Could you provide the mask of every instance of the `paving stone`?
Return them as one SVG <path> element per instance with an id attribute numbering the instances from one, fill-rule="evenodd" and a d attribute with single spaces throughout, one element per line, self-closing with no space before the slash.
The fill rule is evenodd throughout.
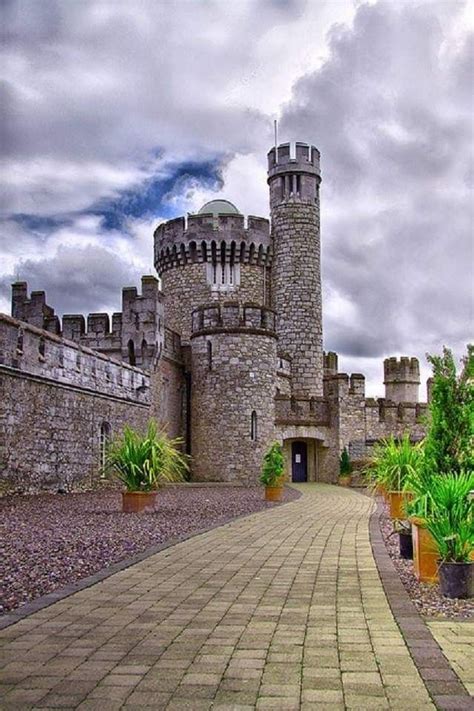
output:
<path id="1" fill-rule="evenodd" d="M 150 708 L 183 711 L 271 709 L 317 711 L 347 709 L 427 709 L 434 708 L 385 596 L 371 548 L 368 520 L 374 503 L 368 498 L 336 486 L 300 485 L 303 497 L 291 504 L 244 518 L 177 544 L 27 617 L 0 632 L 2 679 L 6 708 L 73 708 L 106 710 Z M 464 708 L 467 697 L 457 694 L 456 675 L 435 656 L 437 647 L 412 607 L 402 608 L 401 627 L 409 632 L 410 650 L 419 654 L 421 672 L 444 709 Z M 468 688 L 474 686 L 471 633 L 463 624 L 428 623 L 445 654 Z"/>

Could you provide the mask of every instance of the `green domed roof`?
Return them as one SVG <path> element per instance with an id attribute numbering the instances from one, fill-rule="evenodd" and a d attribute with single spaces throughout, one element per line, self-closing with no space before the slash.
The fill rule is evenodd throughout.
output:
<path id="1" fill-rule="evenodd" d="M 203 214 L 212 213 L 213 215 L 224 214 L 240 214 L 238 210 L 234 204 L 227 200 L 223 199 L 217 199 L 208 202 L 201 207 L 198 214 Z"/>

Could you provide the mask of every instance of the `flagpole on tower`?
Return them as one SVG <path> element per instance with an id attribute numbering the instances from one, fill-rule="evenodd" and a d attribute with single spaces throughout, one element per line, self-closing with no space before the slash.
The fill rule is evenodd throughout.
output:
<path id="1" fill-rule="evenodd" d="M 274 122 L 274 127 L 275 145 L 275 152 L 277 149 L 277 145 L 278 141 L 277 132 L 278 131 L 277 124 L 277 119 L 275 119 Z"/>

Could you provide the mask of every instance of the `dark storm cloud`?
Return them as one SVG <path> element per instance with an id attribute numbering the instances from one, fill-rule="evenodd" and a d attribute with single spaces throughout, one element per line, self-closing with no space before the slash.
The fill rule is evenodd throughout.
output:
<path id="1" fill-rule="evenodd" d="M 55 308 L 57 313 L 76 313 L 119 310 L 120 306 L 121 288 L 128 285 L 139 285 L 141 270 L 125 262 L 119 255 L 115 255 L 108 250 L 100 247 L 89 245 L 83 248 L 77 247 L 60 247 L 55 256 L 47 260 L 37 261 L 27 260 L 19 264 L 17 273 L 0 277 L 0 293 L 6 300 L 10 299 L 11 283 L 18 278 L 28 282 L 29 290 L 43 290 L 47 287 L 47 303 Z"/>
<path id="2" fill-rule="evenodd" d="M 472 107 L 469 91 L 472 86 L 472 36 L 459 47 L 446 46 L 446 34 L 433 6 L 408 3 L 380 3 L 359 8 L 352 28 L 335 28 L 330 39 L 330 57 L 319 70 L 301 78 L 283 112 L 280 131 L 289 137 L 314 136 L 321 151 L 323 163 L 323 265 L 327 302 L 341 300 L 341 306 L 328 314 L 325 321 L 326 345 L 352 358 L 408 351 L 421 357 L 426 349 L 446 343 L 461 350 L 472 324 L 472 213 L 468 190 L 472 166 Z"/>

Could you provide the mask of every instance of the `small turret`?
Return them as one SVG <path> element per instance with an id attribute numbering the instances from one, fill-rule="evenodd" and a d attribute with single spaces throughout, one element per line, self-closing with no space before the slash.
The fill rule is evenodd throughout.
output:
<path id="1" fill-rule="evenodd" d="M 419 362 L 417 358 L 402 357 L 398 360 L 395 356 L 384 360 L 384 371 L 385 399 L 397 403 L 410 402 L 417 403 L 419 398 L 420 373 Z"/>

